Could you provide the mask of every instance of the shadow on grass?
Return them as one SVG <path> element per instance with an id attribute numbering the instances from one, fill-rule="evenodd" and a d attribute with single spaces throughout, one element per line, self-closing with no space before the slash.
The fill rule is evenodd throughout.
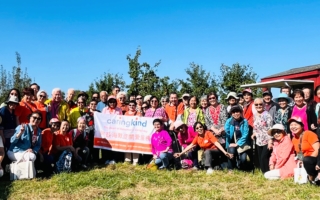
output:
<path id="1" fill-rule="evenodd" d="M 10 180 L 10 174 L 6 173 L 5 175 L 4 173 L 4 176 L 0 178 L 0 199 L 8 199 L 8 198 L 10 194 L 10 190 L 13 182 L 11 181 Z"/>

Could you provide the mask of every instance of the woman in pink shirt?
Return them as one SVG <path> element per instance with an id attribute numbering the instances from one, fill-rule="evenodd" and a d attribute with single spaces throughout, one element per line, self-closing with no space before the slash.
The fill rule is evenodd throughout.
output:
<path id="1" fill-rule="evenodd" d="M 265 178 L 270 180 L 279 179 L 283 179 L 293 177 L 294 173 L 294 169 L 296 166 L 296 162 L 294 159 L 295 155 L 294 151 L 294 147 L 291 141 L 291 140 L 284 130 L 285 130 L 283 125 L 281 124 L 275 124 L 269 131 L 268 129 L 268 134 L 274 138 L 273 141 L 274 143 L 273 150 L 272 154 L 270 158 L 269 165 L 270 171 L 269 171 L 264 174 Z"/>
<path id="2" fill-rule="evenodd" d="M 159 169 L 165 169 L 169 166 L 169 161 L 173 158 L 172 141 L 171 137 L 170 136 L 167 131 L 163 130 L 163 121 L 159 119 L 155 119 L 153 122 L 155 133 L 152 134 L 151 138 L 151 142 L 153 158 L 158 166 L 160 166 Z"/>

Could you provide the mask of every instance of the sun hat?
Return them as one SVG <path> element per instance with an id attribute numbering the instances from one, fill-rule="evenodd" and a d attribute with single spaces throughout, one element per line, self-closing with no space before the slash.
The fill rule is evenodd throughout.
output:
<path id="1" fill-rule="evenodd" d="M 273 125 L 274 126 L 270 129 L 269 129 L 267 133 L 270 135 L 271 135 L 273 129 L 274 130 L 280 130 L 284 131 L 285 129 L 283 125 L 281 124 L 277 124 Z"/>
<path id="2" fill-rule="evenodd" d="M 12 103 L 19 104 L 18 97 L 14 96 L 10 96 L 6 102 L 8 105 L 8 103 Z"/>
<path id="3" fill-rule="evenodd" d="M 184 124 L 181 120 L 178 120 L 174 122 L 174 126 L 176 130 L 178 128 Z"/>
<path id="4" fill-rule="evenodd" d="M 184 93 L 181 97 L 180 99 L 183 99 L 185 97 L 190 97 L 190 94 L 186 93 Z"/>
<path id="5" fill-rule="evenodd" d="M 289 126 L 291 122 L 296 122 L 300 124 L 301 126 L 305 126 L 304 125 L 301 118 L 298 116 L 294 116 L 292 117 L 288 120 L 288 124 Z"/>
<path id="6" fill-rule="evenodd" d="M 277 103 L 279 102 L 279 99 L 283 98 L 281 99 L 286 99 L 290 105 L 291 102 L 292 104 L 293 99 L 291 97 L 287 97 L 289 96 L 285 93 L 280 93 L 277 98 L 274 98 L 273 101 Z"/>
<path id="7" fill-rule="evenodd" d="M 224 99 L 228 100 L 231 96 L 232 97 L 236 99 L 238 99 L 240 98 L 236 96 L 238 95 L 234 92 L 229 92 L 226 98 Z"/>
<path id="8" fill-rule="evenodd" d="M 150 97 L 151 99 L 152 95 L 146 95 L 144 98 L 144 102 L 149 101 L 150 101 Z"/>
<path id="9" fill-rule="evenodd" d="M 239 93 L 238 92 L 237 97 L 241 98 L 239 97 L 243 98 L 243 94 L 241 93 Z"/>
<path id="10" fill-rule="evenodd" d="M 235 105 L 230 108 L 230 113 L 232 113 L 233 111 L 240 110 L 238 111 L 242 112 L 242 107 L 238 105 Z"/>

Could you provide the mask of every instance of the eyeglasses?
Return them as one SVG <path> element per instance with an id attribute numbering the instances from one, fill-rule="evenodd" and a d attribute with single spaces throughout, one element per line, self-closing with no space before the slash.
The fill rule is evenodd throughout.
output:
<path id="1" fill-rule="evenodd" d="M 262 106 L 264 104 L 260 103 L 262 104 L 253 104 L 256 106 Z"/>
<path id="2" fill-rule="evenodd" d="M 136 100 L 142 100 L 141 96 L 140 98 L 136 98 Z"/>
<path id="3" fill-rule="evenodd" d="M 46 95 L 39 95 L 40 98 L 46 98 Z"/>
<path id="4" fill-rule="evenodd" d="M 208 100 L 215 100 L 217 98 L 215 97 L 212 97 L 208 98 Z"/>
<path id="5" fill-rule="evenodd" d="M 42 117 L 37 117 L 33 116 L 31 117 L 35 120 L 39 120 L 40 122 L 41 118 Z"/>
<path id="6" fill-rule="evenodd" d="M 198 126 L 197 128 L 196 126 L 196 130 L 203 129 L 203 127 L 202 126 Z"/>
<path id="7" fill-rule="evenodd" d="M 123 97 L 118 98 L 121 100 L 126 99 Z"/>
<path id="8" fill-rule="evenodd" d="M 281 130 L 276 129 L 272 130 L 272 134 L 271 132 L 272 136 L 277 134 L 281 134 L 282 132 L 282 130 Z"/>

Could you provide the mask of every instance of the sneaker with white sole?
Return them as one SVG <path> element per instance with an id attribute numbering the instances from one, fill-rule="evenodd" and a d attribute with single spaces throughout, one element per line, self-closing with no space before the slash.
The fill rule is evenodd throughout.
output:
<path id="1" fill-rule="evenodd" d="M 213 170 L 214 171 L 212 168 L 208 168 L 206 174 L 213 174 Z"/>
<path id="2" fill-rule="evenodd" d="M 117 163 L 113 160 L 112 160 L 108 163 L 111 165 L 113 165 Z"/>
<path id="3" fill-rule="evenodd" d="M 192 168 L 190 169 L 197 171 L 195 170 L 199 170 L 199 168 L 195 166 Z"/>

